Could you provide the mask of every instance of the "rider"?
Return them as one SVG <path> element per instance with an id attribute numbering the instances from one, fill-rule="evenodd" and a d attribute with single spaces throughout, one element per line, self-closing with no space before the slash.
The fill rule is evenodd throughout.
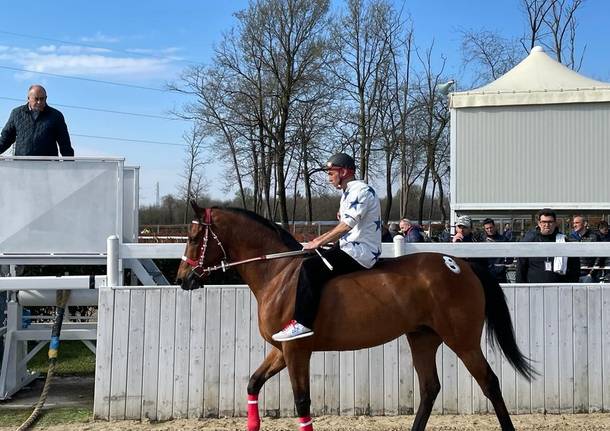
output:
<path id="1" fill-rule="evenodd" d="M 380 203 L 373 188 L 362 181 L 355 179 L 355 164 L 353 158 L 343 152 L 332 156 L 326 164 L 329 182 L 336 188 L 343 191 L 338 214 L 339 224 L 331 230 L 305 244 L 303 250 L 315 250 L 331 242 L 339 240 L 330 250 L 321 249 L 321 254 L 328 261 L 326 264 L 320 256 L 314 255 L 304 259 L 299 275 L 293 319 L 280 331 L 271 337 L 277 341 L 288 341 L 313 335 L 313 325 L 319 304 L 322 289 L 326 281 L 335 276 L 363 269 L 371 268 L 381 256 L 381 228 Z M 332 270 L 327 267 L 327 263 L 332 266 Z"/>

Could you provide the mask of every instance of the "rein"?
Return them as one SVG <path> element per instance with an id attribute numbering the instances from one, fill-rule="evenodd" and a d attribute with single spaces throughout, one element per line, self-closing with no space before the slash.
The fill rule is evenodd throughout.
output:
<path id="1" fill-rule="evenodd" d="M 228 257 L 224 248 L 219 238 L 212 229 L 211 208 L 205 208 L 204 217 L 203 221 L 197 220 L 192 221 L 193 224 L 200 224 L 206 227 L 197 258 L 192 259 L 183 254 L 181 259 L 191 266 L 194 273 L 200 278 L 214 271 L 219 270 L 226 272 L 227 268 L 258 261 L 262 261 L 297 256 L 302 256 L 310 253 L 310 250 L 299 250 L 286 252 L 282 252 L 264 255 L 235 262 L 227 262 Z M 203 264 L 208 243 L 210 233 L 224 254 L 219 265 L 204 267 Z"/>

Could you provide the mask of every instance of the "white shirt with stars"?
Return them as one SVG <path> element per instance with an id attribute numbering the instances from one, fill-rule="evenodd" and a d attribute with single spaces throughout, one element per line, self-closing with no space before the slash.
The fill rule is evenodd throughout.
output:
<path id="1" fill-rule="evenodd" d="M 348 183 L 341 199 L 339 211 L 340 221 L 353 228 L 341 237 L 339 243 L 341 250 L 348 254 L 360 264 L 366 268 L 371 268 L 378 260 L 381 254 L 381 219 L 380 202 L 373 188 L 361 180 L 353 180 Z"/>

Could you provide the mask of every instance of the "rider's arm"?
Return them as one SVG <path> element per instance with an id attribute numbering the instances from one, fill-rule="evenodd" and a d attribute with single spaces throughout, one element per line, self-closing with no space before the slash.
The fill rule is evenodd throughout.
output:
<path id="1" fill-rule="evenodd" d="M 327 244 L 328 243 L 337 241 L 341 236 L 350 231 L 353 228 L 343 222 L 341 222 L 331 230 L 312 240 L 305 244 L 302 249 L 306 250 L 315 249 Z"/>

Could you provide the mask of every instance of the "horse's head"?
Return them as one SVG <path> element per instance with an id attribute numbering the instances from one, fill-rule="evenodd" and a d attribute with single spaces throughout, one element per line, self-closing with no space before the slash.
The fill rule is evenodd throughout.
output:
<path id="1" fill-rule="evenodd" d="M 200 208 L 194 200 L 190 202 L 195 214 L 195 218 L 192 222 L 189 228 L 187 245 L 178 270 L 177 275 L 176 284 L 180 284 L 183 289 L 190 290 L 203 287 L 203 283 L 209 272 L 207 268 L 218 264 L 226 260 L 226 254 L 220 241 L 214 230 L 214 225 L 211 208 Z"/>

